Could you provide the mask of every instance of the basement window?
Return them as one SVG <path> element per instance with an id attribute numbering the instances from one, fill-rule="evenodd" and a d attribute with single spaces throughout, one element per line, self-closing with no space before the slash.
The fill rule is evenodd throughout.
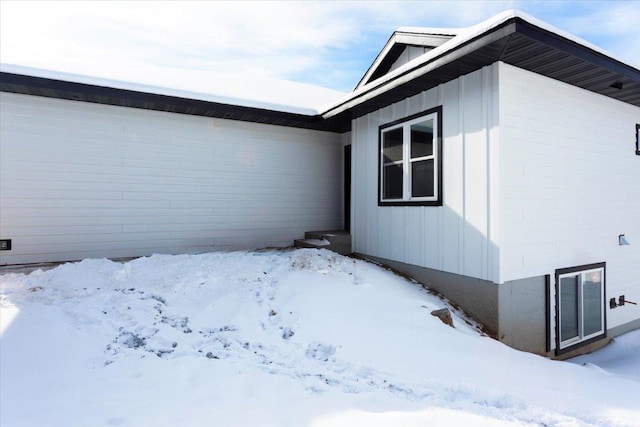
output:
<path id="1" fill-rule="evenodd" d="M 605 292 L 605 263 L 582 266 L 556 270 L 556 354 L 561 354 L 572 349 L 606 337 Z"/>
<path id="2" fill-rule="evenodd" d="M 379 127 L 379 206 L 385 206 L 420 205 L 425 206 L 442 206 L 442 107 L 438 107 Z"/>

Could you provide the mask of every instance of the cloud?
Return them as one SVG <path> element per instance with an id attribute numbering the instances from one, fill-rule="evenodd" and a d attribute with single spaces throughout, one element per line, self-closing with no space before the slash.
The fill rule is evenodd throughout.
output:
<path id="1" fill-rule="evenodd" d="M 460 27 L 472 25 L 509 8 L 519 8 L 570 32 L 574 33 L 627 59 L 637 54 L 639 45 L 636 27 L 640 11 L 636 2 L 540 2 L 506 1 L 336 2 L 52 2 L 1 2 L 0 7 L 0 60 L 4 62 L 125 80 L 133 80 L 155 84 L 152 78 L 169 73 L 178 76 L 185 70 L 235 76 L 281 78 L 322 85 L 347 91 L 355 85 L 394 30 L 400 26 L 437 26 Z"/>
<path id="2" fill-rule="evenodd" d="M 640 3 L 636 1 L 629 2 L 587 2 L 581 14 L 577 15 L 568 13 L 561 18 L 561 23 L 567 31 L 576 34 L 610 52 L 620 59 L 640 67 L 640 37 L 637 32 L 640 27 Z"/>
<path id="3" fill-rule="evenodd" d="M 305 71 L 318 66 L 318 58 L 329 49 L 346 49 L 358 28 L 346 19 L 331 19 L 331 9 L 320 4 L 249 2 L 228 3 L 224 2 L 143 2 L 139 3 L 109 2 L 43 2 L 3 3 L 0 57 L 2 61 L 62 70 L 84 72 L 95 69 L 104 76 L 114 70 L 135 64 L 139 67 L 193 68 L 228 73 L 286 76 L 293 70 Z"/>

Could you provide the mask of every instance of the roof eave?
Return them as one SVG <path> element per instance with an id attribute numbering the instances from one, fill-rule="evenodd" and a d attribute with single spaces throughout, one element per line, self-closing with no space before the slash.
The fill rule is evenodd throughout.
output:
<path id="1" fill-rule="evenodd" d="M 309 115 L 251 107 L 145 92 L 39 77 L 0 71 L 0 91 L 5 92 L 101 104 L 193 115 L 284 126 L 338 132 L 337 128 L 344 128 L 346 125 L 340 125 L 340 118 L 328 121 L 322 118 L 319 114 Z"/>
<path id="2" fill-rule="evenodd" d="M 400 86 L 420 76 L 424 75 L 468 54 L 484 46 L 505 38 L 516 31 L 515 22 L 505 22 L 500 26 L 469 40 L 453 49 L 444 52 L 436 56 L 426 63 L 422 63 L 398 73 L 389 80 L 381 79 L 372 82 L 355 91 L 349 96 L 345 98 L 338 104 L 333 106 L 324 112 L 322 116 L 326 118 L 330 118 L 373 98 Z M 452 79 L 457 78 L 459 74 L 450 78 Z"/>
<path id="3" fill-rule="evenodd" d="M 424 62 L 418 62 L 415 66 L 396 73 L 389 79 L 380 79 L 362 87 L 323 113 L 324 118 L 343 116 L 353 119 L 471 72 L 495 62 L 500 61 L 635 105 L 640 106 L 640 71 L 636 68 L 573 40 L 540 27 L 516 16 Z M 583 67 L 580 73 L 563 73 L 563 66 L 570 60 L 578 61 Z M 624 89 L 616 89 L 609 86 L 615 82 L 621 82 Z M 594 82 L 593 75 L 602 74 L 601 82 Z M 546 62 L 547 57 L 554 63 Z M 535 50 L 539 55 L 531 54 Z"/>

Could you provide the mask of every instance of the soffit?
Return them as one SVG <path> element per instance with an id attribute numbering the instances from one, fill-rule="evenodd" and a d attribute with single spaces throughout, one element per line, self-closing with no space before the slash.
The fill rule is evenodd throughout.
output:
<path id="1" fill-rule="evenodd" d="M 350 130 L 351 120 L 472 72 L 498 61 L 524 69 L 624 102 L 640 107 L 640 70 L 555 33 L 545 30 L 518 17 L 514 17 L 450 50 L 432 58 L 426 62 L 397 74 L 392 80 L 374 81 L 357 90 L 320 115 L 308 115 L 156 94 L 4 72 L 0 73 L 0 91 L 136 108 L 301 128 L 343 132 Z"/>
<path id="2" fill-rule="evenodd" d="M 372 82 L 367 89 L 358 91 L 324 113 L 325 118 L 339 116 L 354 119 L 472 72 L 499 61 L 579 87 L 605 96 L 640 107 L 640 70 L 552 32 L 547 31 L 516 17 L 427 62 L 398 74 L 391 80 L 380 83 Z M 621 84 L 621 88 L 612 87 Z"/>

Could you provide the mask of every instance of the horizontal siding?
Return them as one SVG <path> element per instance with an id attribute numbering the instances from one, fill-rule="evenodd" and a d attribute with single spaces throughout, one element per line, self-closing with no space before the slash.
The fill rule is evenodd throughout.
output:
<path id="1" fill-rule="evenodd" d="M 94 104 L 1 93 L 0 238 L 12 238 L 13 250 L 0 253 L 0 264 L 71 260 L 89 257 L 115 257 L 214 250 L 287 245 L 310 229 L 337 228 L 342 225 L 342 142 L 339 134 Z"/>
<path id="2" fill-rule="evenodd" d="M 489 191 L 498 185 L 499 174 L 496 170 L 499 160 L 497 125 L 497 66 L 490 66 L 357 119 L 353 122 L 353 217 L 356 223 L 352 228 L 354 250 L 360 253 L 410 264 L 492 281 L 498 281 L 499 265 L 498 251 L 500 238 L 498 198 L 492 198 Z M 443 206 L 378 206 L 378 126 L 439 106 L 443 107 Z"/>
<path id="3" fill-rule="evenodd" d="M 629 300 L 640 299 L 640 156 L 635 155 L 635 125 L 640 122 L 640 108 L 623 103 L 501 63 L 500 72 L 500 99 L 503 172 L 503 203 L 504 233 L 502 269 L 504 281 L 555 273 L 556 269 L 599 262 L 607 262 L 607 298 L 625 294 Z M 608 326 L 613 327 L 640 317 L 640 306 L 628 306 L 608 311 Z M 626 234 L 632 245 L 622 247 L 618 245 L 618 234 Z"/>

